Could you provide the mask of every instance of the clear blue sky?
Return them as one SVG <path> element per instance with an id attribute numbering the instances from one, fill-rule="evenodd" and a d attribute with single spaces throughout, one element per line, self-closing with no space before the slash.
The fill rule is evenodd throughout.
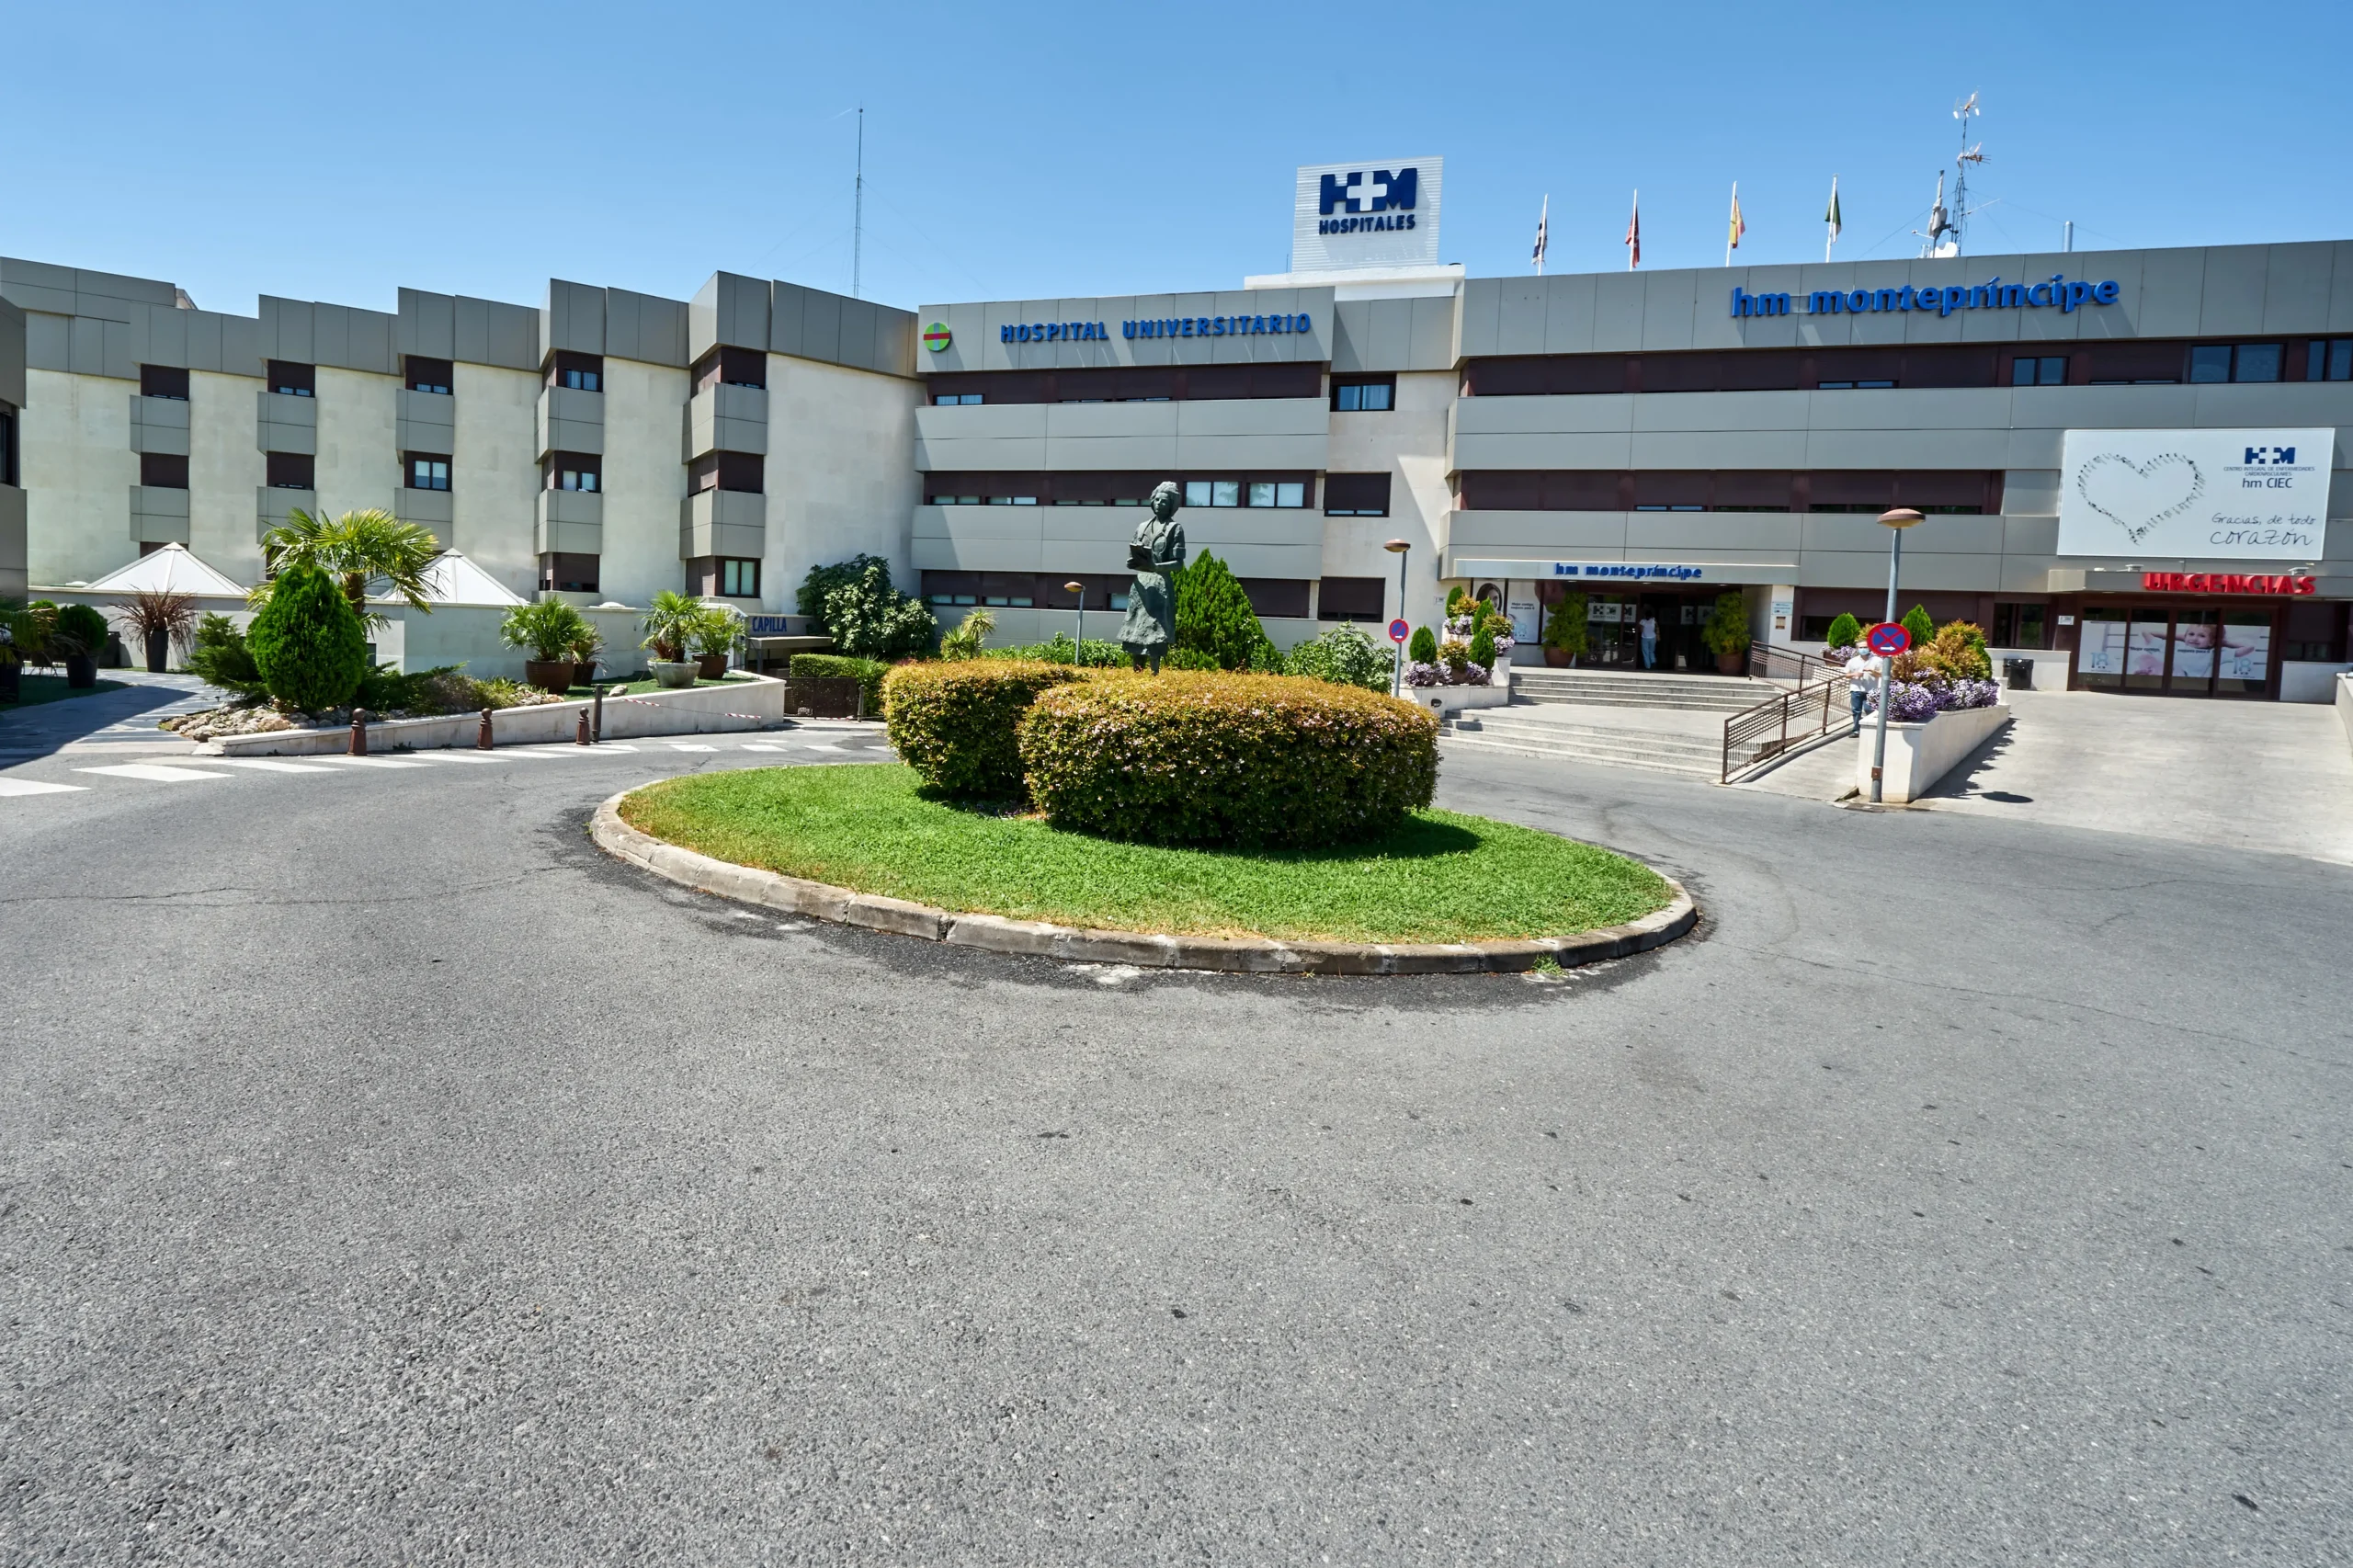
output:
<path id="1" fill-rule="evenodd" d="M 2070 216 L 2081 248 L 2345 237 L 2353 6 L 2300 3 L 2237 9 L 2185 4 L 1690 6 L 779 6 L 231 5 L 11 4 L 0 15 L 0 253 L 176 280 L 206 307 L 250 313 L 258 291 L 391 310 L 398 284 L 538 303 L 550 275 L 683 297 L 716 267 L 848 290 L 855 104 L 867 106 L 865 294 L 894 303 L 1222 287 L 1287 267 L 1291 169 L 1300 163 L 1439 153 L 1448 159 L 1442 254 L 1481 275 L 1524 273 L 1540 200 L 1552 199 L 1552 272 L 1620 268 L 1629 192 L 1642 188 L 1645 267 L 1718 265 L 1733 179 L 1750 225 L 1742 260 L 1818 259 L 1830 176 L 1841 176 L 1846 258 L 1905 256 L 1955 143 L 1954 100 L 1980 92 L 1987 163 L 1972 187 L 1972 252 L 2052 246 Z"/>

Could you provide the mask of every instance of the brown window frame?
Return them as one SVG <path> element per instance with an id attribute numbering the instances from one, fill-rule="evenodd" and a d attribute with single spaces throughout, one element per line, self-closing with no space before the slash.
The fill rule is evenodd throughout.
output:
<path id="1" fill-rule="evenodd" d="M 267 388 L 274 393 L 314 398 L 316 387 L 316 368 L 314 364 L 270 359 L 267 363 Z"/>
<path id="2" fill-rule="evenodd" d="M 273 452 L 266 453 L 266 484 L 272 488 L 286 488 L 316 491 L 315 454 Z"/>
<path id="3" fill-rule="evenodd" d="M 185 367 L 141 364 L 140 372 L 142 396 L 185 402 L 190 399 L 190 371 Z"/>
<path id="4" fill-rule="evenodd" d="M 408 391 L 441 395 L 453 395 L 454 364 L 450 359 L 407 354 L 404 358 L 404 384 Z"/>
<path id="5" fill-rule="evenodd" d="M 166 488 L 185 490 L 189 487 L 189 459 L 187 455 L 144 452 L 140 454 L 140 484 L 146 488 Z"/>
<path id="6" fill-rule="evenodd" d="M 578 552 L 542 552 L 538 559 L 539 580 L 542 591 L 593 593 L 600 592 L 601 559 L 600 554 Z M 583 562 L 589 563 L 584 573 L 578 563 Z"/>

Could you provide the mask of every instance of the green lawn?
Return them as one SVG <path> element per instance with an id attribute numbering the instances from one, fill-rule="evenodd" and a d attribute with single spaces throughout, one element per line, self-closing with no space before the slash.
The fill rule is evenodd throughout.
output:
<path id="1" fill-rule="evenodd" d="M 101 678 L 91 688 L 72 688 L 63 676 L 35 675 L 28 672 L 20 672 L 20 698 L 15 704 L 0 703 L 0 710 L 17 707 L 30 707 L 63 699 L 83 698 L 128 688 L 128 684 Z"/>
<path id="2" fill-rule="evenodd" d="M 1431 941 L 1563 935 L 1634 919 L 1667 903 L 1665 882 L 1647 869 L 1610 852 L 1524 827 L 1438 811 L 1419 812 L 1387 840 L 1336 850 L 1266 852 L 1163 847 L 1120 843 L 1058 830 L 1037 819 L 997 814 L 933 799 L 908 767 L 890 764 L 731 770 L 670 779 L 633 792 L 620 811 L 640 830 L 721 859 L 957 910 L 1117 929 L 1303 939 Z"/>
<path id="3" fill-rule="evenodd" d="M 625 696 L 639 696 L 659 691 L 683 688 L 665 687 L 651 678 L 634 682 L 610 685 L 605 687 L 608 697 Z M 725 685 L 749 684 L 754 677 L 740 672 L 731 672 L 724 679 L 718 681 L 698 679 L 695 684 L 699 688 Z M 575 686 L 566 694 L 567 699 L 585 699 L 595 697 L 596 687 Z"/>

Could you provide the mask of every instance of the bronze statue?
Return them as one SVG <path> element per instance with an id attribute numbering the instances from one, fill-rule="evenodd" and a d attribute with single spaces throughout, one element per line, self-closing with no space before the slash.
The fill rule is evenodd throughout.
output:
<path id="1" fill-rule="evenodd" d="M 1156 675 L 1175 634 L 1174 573 L 1184 566 L 1186 550 L 1182 527 L 1174 519 L 1183 502 L 1177 483 L 1165 481 L 1154 489 L 1150 499 L 1151 515 L 1139 525 L 1127 562 L 1133 574 L 1128 612 L 1119 638 L 1138 670 L 1147 666 Z"/>

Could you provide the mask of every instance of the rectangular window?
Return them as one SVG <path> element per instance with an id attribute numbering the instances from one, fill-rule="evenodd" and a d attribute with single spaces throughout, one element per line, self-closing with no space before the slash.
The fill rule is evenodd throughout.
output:
<path id="1" fill-rule="evenodd" d="M 1326 475 L 1324 484 L 1324 515 L 1330 516 L 1357 517 L 1388 517 L 1392 474 L 1381 473 L 1334 473 Z"/>
<path id="2" fill-rule="evenodd" d="M 2224 382 L 2230 380 L 2231 348 L 2226 345 L 2198 345 L 2190 350 L 2190 381 L 2194 383 L 2212 383 Z"/>
<path id="3" fill-rule="evenodd" d="M 1247 486 L 1247 505 L 1253 507 L 1272 507 L 1276 503 L 1276 486 L 1273 483 L 1250 482 Z"/>
<path id="4" fill-rule="evenodd" d="M 719 590 L 721 597 L 757 597 L 760 593 L 760 562 L 756 559 L 722 558 L 720 562 L 721 585 Z"/>
<path id="5" fill-rule="evenodd" d="M 267 363 L 267 384 L 273 392 L 280 394 L 311 397 L 315 394 L 315 369 L 314 365 L 270 359 Z"/>
<path id="6" fill-rule="evenodd" d="M 764 487 L 764 458 L 760 455 L 722 451 L 706 454 L 689 463 L 689 493 L 693 494 L 714 489 L 740 493 L 760 493 Z"/>
<path id="7" fill-rule="evenodd" d="M 0 405 L 0 484 L 14 486 L 17 483 L 15 454 L 16 419 L 13 411 L 4 405 Z"/>
<path id="8" fill-rule="evenodd" d="M 1262 618 L 1306 619 L 1309 611 L 1309 584 L 1307 580 L 1243 578 L 1238 580 L 1249 601 L 1254 613 Z"/>
<path id="9" fill-rule="evenodd" d="M 1317 614 L 1319 620 L 1377 623 L 1383 619 L 1386 580 L 1380 577 L 1325 577 L 1319 582 Z"/>
<path id="10" fill-rule="evenodd" d="M 1998 648 L 2044 649 L 2049 647 L 2047 606 L 2038 603 L 1997 602 L 1995 608 L 1992 644 Z"/>
<path id="11" fill-rule="evenodd" d="M 601 489 L 601 458 L 595 454 L 556 451 L 548 455 L 543 469 L 545 488 L 551 490 L 567 490 L 594 493 Z"/>
<path id="12" fill-rule="evenodd" d="M 404 466 L 407 473 L 407 487 L 415 490 L 449 491 L 449 487 L 450 459 L 448 454 L 412 452 L 405 455 Z"/>
<path id="13" fill-rule="evenodd" d="M 2066 382 L 2068 361 L 2065 356 L 2049 356 L 2032 357 L 2021 355 L 2014 359 L 2012 384 L 2016 386 L 2051 386 L 2063 385 Z"/>
<path id="14" fill-rule="evenodd" d="M 453 366 L 450 360 L 415 355 L 404 356 L 404 381 L 408 391 L 451 396 L 453 381 Z"/>
<path id="15" fill-rule="evenodd" d="M 984 403 L 984 394 L 976 392 L 960 393 L 949 392 L 936 395 L 934 399 L 935 406 L 979 405 Z"/>
<path id="16" fill-rule="evenodd" d="M 2313 340 L 2309 346 L 2307 381 L 2353 381 L 2353 339 Z"/>
<path id="17" fill-rule="evenodd" d="M 588 593 L 599 592 L 599 555 L 585 553 L 549 552 L 540 556 L 540 586 L 543 591 Z"/>
<path id="18" fill-rule="evenodd" d="M 189 458 L 185 455 L 141 453 L 141 486 L 185 489 L 188 487 Z"/>
<path id="19" fill-rule="evenodd" d="M 2283 345 L 2277 343 L 2238 344 L 2235 347 L 2233 381 L 2240 382 L 2276 382 L 2282 379 Z"/>
<path id="20" fill-rule="evenodd" d="M 1211 505 L 1211 481 L 1187 481 L 1185 484 L 1184 505 L 1188 506 L 1205 507 Z"/>
<path id="21" fill-rule="evenodd" d="M 1335 378 L 1332 384 L 1331 407 L 1336 412 L 1372 412 L 1390 411 L 1393 408 L 1395 378 L 1392 376 Z"/>
<path id="22" fill-rule="evenodd" d="M 1305 505 L 1306 486 L 1304 483 L 1293 483 L 1279 482 L 1275 486 L 1276 496 L 1275 505 L 1282 508 L 1302 508 Z"/>
<path id="23" fill-rule="evenodd" d="M 1239 481 L 1212 481 L 1211 506 L 1220 508 L 1239 506 L 1241 503 L 1242 486 Z"/>
<path id="24" fill-rule="evenodd" d="M 547 385 L 586 392 L 602 392 L 603 357 L 559 350 L 550 359 Z"/>
<path id="25" fill-rule="evenodd" d="M 315 458 L 310 454 L 270 452 L 266 455 L 267 483 L 271 487 L 314 490 Z"/>
<path id="26" fill-rule="evenodd" d="M 760 350 L 742 347 L 722 347 L 708 352 L 691 369 L 692 390 L 697 392 L 719 384 L 761 389 L 766 387 L 766 354 Z"/>
<path id="27" fill-rule="evenodd" d="M 141 391 L 142 396 L 184 401 L 189 400 L 190 373 L 186 368 L 142 364 L 141 369 Z"/>

